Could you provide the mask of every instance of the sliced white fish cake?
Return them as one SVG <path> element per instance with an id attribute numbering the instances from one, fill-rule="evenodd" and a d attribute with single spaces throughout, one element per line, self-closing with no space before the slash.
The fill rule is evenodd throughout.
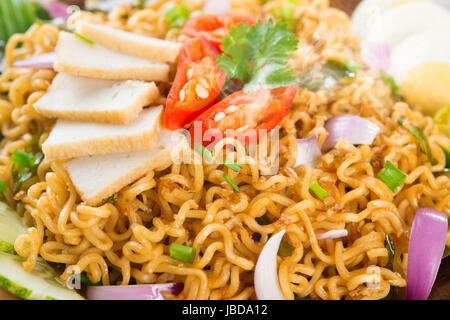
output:
<path id="1" fill-rule="evenodd" d="M 73 75 L 99 79 L 116 80 L 128 80 L 159 81 L 164 82 L 168 81 L 169 65 L 159 62 L 155 62 L 140 58 L 123 54 L 118 52 L 107 49 L 95 43 L 90 44 L 70 33 L 66 32 L 60 32 L 57 47 L 57 57 L 54 65 L 55 71 L 68 73 Z"/>
<path id="2" fill-rule="evenodd" d="M 134 121 L 145 106 L 151 105 L 159 96 L 159 91 L 154 82 L 132 81 L 118 81 L 94 79 L 83 77 L 78 77 L 64 73 L 58 73 L 45 95 L 38 100 L 33 106 L 38 112 L 47 117 L 55 117 L 70 120 L 124 124 Z"/>
<path id="3" fill-rule="evenodd" d="M 99 156 L 87 157 L 72 160 L 63 164 L 83 201 L 89 205 L 99 205 L 106 199 L 119 191 L 124 187 L 137 180 L 151 170 L 169 165 L 177 158 L 188 145 L 186 137 L 180 133 L 170 131 L 163 129 L 160 134 L 156 146 L 150 150 L 130 153 L 122 153 Z"/>
<path id="4" fill-rule="evenodd" d="M 161 121 L 163 110 L 162 106 L 151 107 L 143 111 L 135 122 L 125 125 L 103 124 L 92 122 L 80 122 L 68 120 L 58 120 L 55 126 L 52 130 L 47 140 L 43 143 L 42 148 L 46 158 L 56 160 L 62 160 L 94 155 L 102 155 L 114 153 L 139 151 L 152 148 L 157 142 L 159 132 L 161 128 Z"/>
<path id="5" fill-rule="evenodd" d="M 85 36 L 106 48 L 126 54 L 150 60 L 163 62 L 174 63 L 176 60 L 181 49 L 182 44 L 176 42 L 149 37 L 142 35 L 113 28 L 108 26 L 90 23 L 86 21 L 80 20 L 77 24 L 77 31 L 84 36 Z"/>

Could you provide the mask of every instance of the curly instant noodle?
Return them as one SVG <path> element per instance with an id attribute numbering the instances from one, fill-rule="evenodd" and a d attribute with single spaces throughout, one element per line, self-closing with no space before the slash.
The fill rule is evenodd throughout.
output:
<path id="1" fill-rule="evenodd" d="M 287 299 L 308 297 L 312 299 L 381 299 L 388 295 L 392 287 L 405 287 L 409 232 L 415 212 L 421 206 L 432 207 L 450 216 L 450 177 L 433 175 L 445 168 L 445 155 L 441 147 L 450 148 L 450 140 L 434 127 L 430 118 L 412 110 L 408 105 L 395 99 L 376 71 L 363 67 L 355 80 L 344 79 L 331 88 L 316 92 L 300 89 L 288 114 L 280 125 L 279 171 L 273 175 L 264 175 L 265 165 L 233 158 L 243 169 L 237 173 L 219 164 L 174 164 L 151 171 L 98 207 L 89 206 L 82 202 L 61 163 L 44 159 L 38 167 L 36 176 L 20 192 L 13 193 L 11 152 L 24 147 L 36 133 L 41 133 L 40 144 L 46 139 L 54 122 L 38 114 L 32 106 L 45 92 L 55 75 L 53 70 L 13 68 L 14 61 L 54 50 L 59 32 L 55 26 L 34 24 L 25 34 L 14 35 L 7 44 L 5 58 L 6 68 L 0 79 L 0 105 L 1 131 L 4 136 L 0 150 L 0 177 L 10 187 L 5 193 L 6 202 L 22 215 L 31 228 L 14 242 L 17 253 L 27 258 L 23 268 L 31 271 L 39 255 L 47 261 L 66 265 L 60 279 L 67 282 L 73 273 L 85 271 L 91 281 L 117 285 L 183 282 L 184 290 L 175 299 L 254 299 L 253 271 L 260 252 L 272 234 L 286 228 L 286 239 L 295 249 L 289 257 L 278 257 L 278 276 L 283 295 Z M 294 16 L 299 18 L 296 35 L 300 43 L 291 64 L 300 74 L 328 59 L 361 61 L 358 40 L 351 32 L 348 18 L 345 13 L 329 7 L 327 1 L 304 1 L 294 7 Z M 326 138 L 325 121 L 341 114 L 355 114 L 375 122 L 381 130 L 372 145 L 354 146 L 343 140 L 321 157 L 315 169 L 305 165 L 293 169 L 297 154 L 297 139 L 316 135 L 321 146 Z M 84 19 L 151 36 L 183 42 L 186 38 L 179 29 L 169 29 L 163 14 L 175 1 L 160 0 L 140 11 L 125 4 L 107 13 L 77 12 L 71 19 Z M 271 1 L 261 7 L 259 0 L 232 1 L 232 12 L 267 18 L 274 8 L 289 5 L 289 1 Z M 376 176 L 388 159 L 407 175 L 405 185 L 395 194 Z M 435 164 L 431 165 L 413 136 L 395 121 L 403 118 L 420 128 L 428 139 Z M 173 242 L 194 247 L 198 253 L 192 265 L 170 258 L 168 245 Z M 346 228 L 350 234 L 340 239 L 317 240 L 316 233 Z M 314 197 L 308 187 L 314 179 L 330 194 L 323 201 Z M 385 245 L 386 232 L 394 241 L 397 248 L 391 270 L 388 266 L 389 253 Z M 237 194 L 222 178 L 225 171 L 241 189 Z M 192 11 L 202 8 L 203 0 L 186 1 Z M 163 102 L 170 88 L 160 84 Z M 237 140 L 226 142 L 242 149 Z M 270 223 L 261 223 L 263 215 Z M 199 157 L 193 149 L 191 157 Z M 446 243 L 450 247 L 450 232 Z"/>

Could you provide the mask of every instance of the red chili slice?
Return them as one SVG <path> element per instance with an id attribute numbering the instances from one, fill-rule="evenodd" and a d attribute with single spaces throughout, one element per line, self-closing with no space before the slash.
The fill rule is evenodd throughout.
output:
<path id="1" fill-rule="evenodd" d="M 261 89 L 255 92 L 246 93 L 242 90 L 234 93 L 207 110 L 198 117 L 194 122 L 190 132 L 191 136 L 196 142 L 200 142 L 205 145 L 212 143 L 216 143 L 218 139 L 228 137 L 233 137 L 242 143 L 247 144 L 258 140 L 279 124 L 287 113 L 290 107 L 298 89 L 298 85 L 294 85 L 287 87 L 283 87 L 271 90 L 269 89 Z"/>
<path id="2" fill-rule="evenodd" d="M 220 48 L 223 36 L 227 35 L 231 27 L 242 23 L 246 23 L 250 25 L 256 25 L 257 19 L 253 17 L 243 16 L 231 14 L 204 14 L 188 19 L 183 28 L 183 32 L 190 37 L 198 37 L 202 36 L 204 37 L 218 48 Z"/>
<path id="3" fill-rule="evenodd" d="M 217 49 L 210 44 L 203 38 L 195 38 L 186 41 L 180 53 L 176 76 L 172 87 L 167 98 L 164 119 L 164 124 L 167 129 L 174 130 L 188 126 L 195 118 L 208 108 L 216 103 L 226 80 L 226 76 L 222 70 L 218 67 L 215 56 L 219 53 Z"/>

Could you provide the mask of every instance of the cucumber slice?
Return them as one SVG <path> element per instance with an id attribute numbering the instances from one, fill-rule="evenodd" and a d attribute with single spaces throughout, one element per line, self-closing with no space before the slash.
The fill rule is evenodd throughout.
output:
<path id="1" fill-rule="evenodd" d="M 14 14 L 10 0 L 0 0 L 0 6 L 2 10 L 2 15 L 1 19 L 3 19 L 5 26 L 6 33 L 8 38 L 13 35 L 13 34 L 18 32 L 18 27 L 16 23 L 14 18 Z"/>
<path id="2" fill-rule="evenodd" d="M 46 262 L 39 258 L 34 269 L 30 272 L 26 272 L 23 268 L 22 263 L 26 260 L 18 256 L 5 253 L 0 253 L 0 287 L 24 299 L 31 300 L 84 300 L 84 298 L 75 291 L 64 286 L 58 279 L 58 277 L 54 271 Z"/>
<path id="3" fill-rule="evenodd" d="M 0 252 L 14 253 L 14 243 L 17 237 L 22 234 L 26 233 L 26 228 L 18 214 L 7 205 L 3 202 L 0 202 Z"/>
<path id="4" fill-rule="evenodd" d="M 15 19 L 19 29 L 18 28 L 19 32 L 25 32 L 28 28 L 29 26 L 24 15 L 24 1 L 22 0 L 11 0 L 11 4 L 14 14 Z"/>
<path id="5" fill-rule="evenodd" d="M 34 13 L 32 4 L 28 1 L 24 1 L 22 0 L 23 8 L 23 13 L 27 23 L 28 27 L 29 27 L 35 23 L 36 21 L 36 17 Z"/>
<path id="6" fill-rule="evenodd" d="M 4 46 L 5 46 L 8 38 L 6 27 L 3 16 L 4 16 L 2 9 L 2 7 L 0 4 L 0 42 L 4 42 L 0 44 Z M 0 47 L 0 51 L 2 51 L 1 49 Z"/>

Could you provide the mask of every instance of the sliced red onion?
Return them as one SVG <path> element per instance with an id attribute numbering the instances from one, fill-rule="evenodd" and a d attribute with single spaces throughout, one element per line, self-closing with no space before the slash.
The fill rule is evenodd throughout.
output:
<path id="1" fill-rule="evenodd" d="M 231 0 L 206 0 L 205 4 L 204 5 L 203 10 L 208 13 L 218 14 L 227 13 L 230 11 L 231 4 Z"/>
<path id="2" fill-rule="evenodd" d="M 436 278 L 440 265 L 445 246 L 448 229 L 448 219 L 446 215 L 439 211 L 427 207 L 423 207 L 418 209 L 414 217 L 410 236 L 408 252 L 407 273 L 407 300 L 426 300 L 430 293 Z"/>
<path id="3" fill-rule="evenodd" d="M 183 289 L 183 283 L 168 283 L 166 284 L 136 285 L 118 286 L 89 286 L 87 290 L 87 299 L 90 300 L 167 300 L 161 292 L 168 292 L 174 295 L 178 295 Z"/>
<path id="4" fill-rule="evenodd" d="M 387 73 L 389 71 L 391 52 L 391 46 L 386 43 L 367 42 L 362 44 L 362 57 L 365 62 L 371 67 L 377 70 L 382 70 Z"/>
<path id="5" fill-rule="evenodd" d="M 316 238 L 319 240 L 332 239 L 336 239 L 348 236 L 348 232 L 346 229 L 343 229 L 339 230 L 331 230 L 327 232 L 320 234 L 316 235 Z"/>
<path id="6" fill-rule="evenodd" d="M 304 139 L 297 139 L 297 158 L 294 167 L 297 167 L 304 164 L 314 168 L 315 167 L 317 158 L 321 156 L 321 152 L 318 144 L 318 140 L 316 136 L 314 136 Z"/>
<path id="7" fill-rule="evenodd" d="M 39 55 L 26 59 L 17 61 L 14 63 L 14 67 L 25 68 L 38 68 L 53 69 L 53 66 L 56 60 L 56 52 L 51 52 Z"/>
<path id="8" fill-rule="evenodd" d="M 280 243 L 285 233 L 285 229 L 272 236 L 266 244 L 260 254 L 255 268 L 254 279 L 254 284 L 256 295 L 259 300 L 285 300 L 285 299 L 281 291 L 278 279 L 277 264 L 277 255 Z"/>
<path id="9" fill-rule="evenodd" d="M 378 126 L 366 119 L 355 115 L 341 115 L 330 120 L 325 124 L 325 128 L 328 132 L 328 136 L 322 148 L 323 151 L 327 151 L 335 146 L 338 141 L 345 139 L 350 143 L 356 145 L 371 145 L 376 137 L 380 130 Z"/>
<path id="10" fill-rule="evenodd" d="M 67 4 L 57 1 L 51 1 L 43 4 L 45 9 L 49 14 L 52 19 L 58 18 L 67 19 L 69 15 L 68 10 L 69 6 Z"/>

